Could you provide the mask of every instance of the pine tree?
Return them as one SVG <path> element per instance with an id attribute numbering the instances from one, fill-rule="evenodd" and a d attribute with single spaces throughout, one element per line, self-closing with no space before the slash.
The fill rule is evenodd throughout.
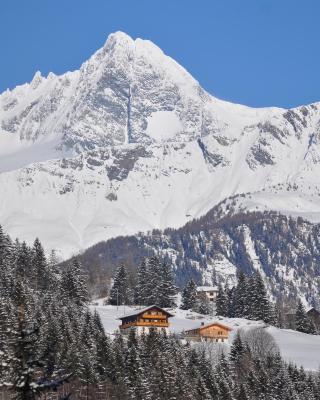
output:
<path id="1" fill-rule="evenodd" d="M 16 260 L 16 265 L 15 272 L 19 279 L 24 279 L 29 278 L 29 279 L 33 277 L 32 264 L 32 259 L 30 251 L 26 243 L 24 241 L 21 245 L 17 243 L 16 244 L 17 253 Z"/>
<path id="2" fill-rule="evenodd" d="M 0 271 L 3 271 L 8 268 L 11 261 L 12 261 L 11 257 L 12 245 L 10 238 L 4 234 L 4 233 L 0 224 Z"/>
<path id="3" fill-rule="evenodd" d="M 230 365 L 224 353 L 223 353 L 219 355 L 218 362 L 216 367 L 215 374 L 219 392 L 219 399 L 222 399 L 233 400 L 233 387 L 231 377 L 231 372 Z"/>
<path id="4" fill-rule="evenodd" d="M 130 302 L 130 293 L 129 289 L 128 278 L 126 269 L 124 265 L 120 265 L 117 269 L 114 276 L 113 285 L 110 292 L 109 300 L 110 304 L 114 305 L 129 304 Z"/>
<path id="5" fill-rule="evenodd" d="M 197 302 L 197 306 L 195 310 L 201 314 L 206 315 L 210 314 L 212 312 L 212 308 L 205 293 L 199 293 Z"/>
<path id="6" fill-rule="evenodd" d="M 234 313 L 236 317 L 241 318 L 246 316 L 246 308 L 247 286 L 247 279 L 245 274 L 241 271 L 240 272 L 238 278 L 237 286 L 236 286 L 234 294 Z"/>
<path id="7" fill-rule="evenodd" d="M 247 309 L 247 313 L 246 317 L 250 319 L 257 320 L 262 320 L 268 323 L 272 322 L 272 312 L 271 307 L 263 280 L 259 272 L 257 272 L 254 276 L 250 277 L 248 283 L 247 300 L 248 304 L 246 308 Z"/>
<path id="8" fill-rule="evenodd" d="M 146 305 L 147 303 L 147 269 L 146 260 L 144 259 L 139 266 L 137 270 L 137 281 L 134 296 L 135 300 L 135 304 L 142 305 Z"/>
<path id="9" fill-rule="evenodd" d="M 50 277 L 48 269 L 47 261 L 45 256 L 43 248 L 38 238 L 34 242 L 32 253 L 32 264 L 34 276 L 34 280 L 36 283 L 36 289 L 40 290 L 44 290 L 48 289 L 50 282 Z"/>
<path id="10" fill-rule="evenodd" d="M 135 400 L 151 400 L 152 398 L 149 386 L 145 378 L 145 372 L 143 368 L 137 344 L 134 344 L 129 347 L 128 352 L 126 359 L 126 363 L 125 367 L 126 371 L 125 376 L 125 380 L 130 399 Z"/>
<path id="11" fill-rule="evenodd" d="M 14 284 L 14 272 L 15 262 L 13 252 L 13 247 L 10 238 L 5 235 L 0 224 L 0 296 L 5 298 L 9 298 L 12 292 Z"/>
<path id="12" fill-rule="evenodd" d="M 41 379 L 38 374 L 44 364 L 43 360 L 39 357 L 38 346 L 40 339 L 39 334 L 40 330 L 36 323 L 28 318 L 28 310 L 27 305 L 30 298 L 30 293 L 20 280 L 16 284 L 15 303 L 17 308 L 17 312 L 12 321 L 7 344 L 6 355 L 7 365 L 5 374 L 8 379 L 7 383 L 14 394 L 17 400 L 33 400 L 42 393 L 48 391 L 55 389 L 64 382 L 65 377 L 57 377 L 53 380 Z"/>
<path id="13" fill-rule="evenodd" d="M 246 348 L 242 341 L 239 330 L 237 332 L 235 338 L 231 346 L 230 351 L 229 358 L 230 356 L 230 361 L 234 364 L 238 364 L 241 360 L 246 351 Z"/>
<path id="14" fill-rule="evenodd" d="M 304 307 L 300 299 L 299 298 L 295 316 L 295 322 L 296 330 L 305 333 L 314 334 L 315 330 L 312 324 L 307 315 Z"/>
<path id="15" fill-rule="evenodd" d="M 61 366 L 60 363 L 59 356 L 61 345 L 64 339 L 60 329 L 60 325 L 54 311 L 50 309 L 47 313 L 42 324 L 38 323 L 41 327 L 39 336 L 38 349 L 38 354 L 40 354 L 40 357 L 43 362 L 44 373 L 46 377 L 50 377 L 54 376 L 56 372 L 60 370 Z"/>
<path id="16" fill-rule="evenodd" d="M 89 296 L 86 284 L 79 262 L 75 259 L 62 271 L 61 284 L 62 297 L 66 303 L 71 301 L 79 307 L 83 307 L 87 304 L 89 300 Z"/>
<path id="17" fill-rule="evenodd" d="M 147 277 L 146 294 L 147 298 L 146 299 L 146 305 L 158 304 L 160 300 L 161 296 L 160 290 L 161 274 L 161 267 L 159 259 L 156 257 L 152 257 L 148 259 L 147 266 L 147 274 L 146 279 Z"/>
<path id="18" fill-rule="evenodd" d="M 217 297 L 216 302 L 216 311 L 217 315 L 222 316 L 227 316 L 228 312 L 228 299 L 225 291 L 221 285 L 219 285 Z"/>
<path id="19" fill-rule="evenodd" d="M 159 298 L 157 304 L 161 307 L 174 307 L 175 305 L 175 297 L 177 290 L 177 289 L 173 282 L 173 276 L 171 267 L 167 264 L 165 262 L 162 266 L 160 273 L 159 296 Z"/>
<path id="20" fill-rule="evenodd" d="M 97 372 L 101 381 L 103 381 L 107 378 L 111 379 L 112 375 L 112 370 L 114 367 L 114 363 L 111 345 L 112 347 L 111 341 L 105 333 L 99 314 L 95 311 L 92 318 L 93 326 L 93 335 L 96 346 L 96 360 Z"/>
<path id="21" fill-rule="evenodd" d="M 226 288 L 227 306 L 227 316 L 230 317 L 234 317 L 235 315 L 235 305 L 234 292 L 234 288 L 230 288 L 228 287 Z"/>
<path id="22" fill-rule="evenodd" d="M 212 365 L 208 360 L 206 356 L 205 352 L 201 352 L 199 358 L 198 363 L 198 367 L 197 367 L 200 375 L 203 379 L 206 387 L 208 390 L 210 394 L 211 398 L 217 398 L 218 396 L 218 389 L 213 370 Z"/>
<path id="23" fill-rule="evenodd" d="M 157 337 L 156 345 L 157 347 L 157 354 L 155 358 L 154 370 L 151 379 L 154 393 L 159 393 L 159 399 L 164 400 L 172 400 L 176 399 L 176 394 L 177 390 L 176 386 L 177 374 L 177 369 L 171 355 L 173 350 L 166 336 L 160 334 Z"/>
<path id="24" fill-rule="evenodd" d="M 191 279 L 187 284 L 182 293 L 182 302 L 180 308 L 184 310 L 193 309 L 195 309 L 197 304 L 197 287 L 194 281 Z"/>

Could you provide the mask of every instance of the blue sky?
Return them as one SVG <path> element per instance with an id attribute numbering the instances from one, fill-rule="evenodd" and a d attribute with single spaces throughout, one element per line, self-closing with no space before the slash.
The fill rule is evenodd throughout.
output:
<path id="1" fill-rule="evenodd" d="M 75 69 L 104 43 L 109 33 L 121 30 L 134 37 L 150 39 L 185 67 L 201 84 L 210 93 L 220 98 L 256 107 L 271 106 L 291 107 L 320 100 L 320 22 L 320 0 L 166 0 L 0 0 L 0 91 L 31 80 L 37 69 L 46 75 L 50 70 L 58 74 Z"/>

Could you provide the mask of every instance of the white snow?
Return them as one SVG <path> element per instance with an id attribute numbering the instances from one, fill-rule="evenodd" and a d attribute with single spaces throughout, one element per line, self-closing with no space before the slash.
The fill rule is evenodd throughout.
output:
<path id="1" fill-rule="evenodd" d="M 183 127 L 179 118 L 174 112 L 170 111 L 158 111 L 151 114 L 151 115 L 148 119 L 148 123 L 146 132 L 149 136 L 157 141 L 166 140 L 172 138 L 183 129 Z"/>
<path id="2" fill-rule="evenodd" d="M 0 222 L 8 233 L 30 243 L 39 235 L 47 249 L 61 249 L 62 258 L 66 258 L 102 240 L 121 235 L 135 234 L 139 231 L 181 226 L 191 219 L 200 217 L 217 204 L 231 196 L 247 194 L 237 200 L 238 209 L 259 210 L 271 209 L 295 216 L 299 215 L 316 222 L 320 221 L 320 187 L 318 180 L 320 169 L 319 127 L 320 107 L 316 104 L 306 107 L 303 114 L 299 108 L 290 111 L 296 115 L 295 129 L 284 115 L 286 110 L 275 108 L 255 109 L 219 100 L 206 93 L 189 73 L 149 41 L 131 39 L 128 35 L 118 32 L 109 37 L 104 47 L 98 51 L 76 71 L 59 76 L 50 73 L 46 79 L 37 72 L 31 83 L 0 93 Z M 234 267 L 226 260 L 216 260 L 215 267 L 234 275 Z M 123 172 L 121 179 L 109 177 L 107 171 L 112 167 Z M 131 164 L 131 153 L 136 151 L 138 145 L 146 151 Z M 69 163 L 62 162 L 64 156 Z"/>
<path id="3" fill-rule="evenodd" d="M 167 310 L 175 316 L 169 319 L 170 323 L 169 331 L 173 333 L 180 333 L 186 330 L 192 329 L 201 325 L 201 322 L 208 324 L 212 322 L 220 322 L 232 328 L 230 335 L 229 343 L 226 348 L 226 352 L 238 329 L 246 330 L 258 327 L 265 327 L 275 340 L 280 350 L 282 357 L 288 362 L 292 362 L 309 370 L 318 370 L 320 366 L 320 361 L 319 357 L 320 351 L 320 335 L 310 335 L 290 330 L 281 329 L 266 326 L 262 321 L 252 321 L 240 318 L 229 318 L 204 316 L 193 312 L 177 309 L 169 309 Z M 96 310 L 100 316 L 106 333 L 112 337 L 117 330 L 121 322 L 118 318 L 134 312 L 138 309 L 127 306 L 119 306 L 119 307 L 107 305 L 103 306 L 101 300 L 97 300 L 91 307 L 92 310 Z"/>

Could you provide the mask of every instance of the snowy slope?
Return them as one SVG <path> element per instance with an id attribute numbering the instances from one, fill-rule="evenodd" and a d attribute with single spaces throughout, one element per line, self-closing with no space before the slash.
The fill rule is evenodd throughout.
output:
<path id="1" fill-rule="evenodd" d="M 222 200 L 237 194 L 246 193 L 245 201 L 239 206 L 251 209 L 273 209 L 295 215 L 302 215 L 315 221 L 320 221 L 320 186 L 317 181 L 319 170 L 320 104 L 314 104 L 290 110 L 275 108 L 255 109 L 222 101 L 209 95 L 190 74 L 151 42 L 139 39 L 134 40 L 125 34 L 118 32 L 109 36 L 104 46 L 76 71 L 57 76 L 53 74 L 43 77 L 38 71 L 31 82 L 0 94 L 0 222 L 11 235 L 20 237 L 30 242 L 36 235 L 42 238 L 47 248 L 61 248 L 64 258 L 108 238 L 156 228 L 179 227 L 192 218 L 201 216 Z"/>
<path id="2" fill-rule="evenodd" d="M 266 327 L 267 331 L 273 336 L 280 350 L 282 357 L 288 362 L 292 362 L 309 370 L 318 370 L 320 365 L 318 354 L 320 354 L 320 336 L 314 335 L 310 335 L 290 330 L 284 330 L 273 327 Z M 219 321 L 231 327 L 232 329 L 229 342 L 231 343 L 238 329 L 247 330 L 252 328 L 265 326 L 263 322 L 246 320 L 244 319 L 236 318 L 208 317 L 204 318 L 200 315 L 195 313 L 178 309 L 170 310 L 175 316 L 170 319 L 170 331 L 173 333 L 179 333 L 185 330 L 200 326 L 201 321 L 208 322 Z M 101 304 L 97 306 L 91 306 L 92 309 L 96 309 L 100 316 L 106 332 L 112 336 L 118 328 L 120 321 L 117 319 L 121 316 L 131 313 L 133 309 L 127 306 L 123 307 L 119 307 L 118 312 L 116 306 L 102 306 Z M 226 344 L 226 351 L 228 351 L 228 347 Z"/>

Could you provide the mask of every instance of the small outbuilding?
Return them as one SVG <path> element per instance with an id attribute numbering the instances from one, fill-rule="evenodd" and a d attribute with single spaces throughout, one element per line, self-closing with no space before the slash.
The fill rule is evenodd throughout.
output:
<path id="1" fill-rule="evenodd" d="M 199 297 L 205 296 L 209 302 L 215 302 L 217 297 L 218 293 L 219 290 L 217 286 L 199 286 L 196 288 L 198 296 Z"/>
<path id="2" fill-rule="evenodd" d="M 185 331 L 185 339 L 188 341 L 194 341 L 199 342 L 204 341 L 208 341 L 220 343 L 227 343 L 229 338 L 229 334 L 232 329 L 225 325 L 218 322 L 214 322 L 206 325 L 202 322 L 200 327 L 190 330 Z"/>

